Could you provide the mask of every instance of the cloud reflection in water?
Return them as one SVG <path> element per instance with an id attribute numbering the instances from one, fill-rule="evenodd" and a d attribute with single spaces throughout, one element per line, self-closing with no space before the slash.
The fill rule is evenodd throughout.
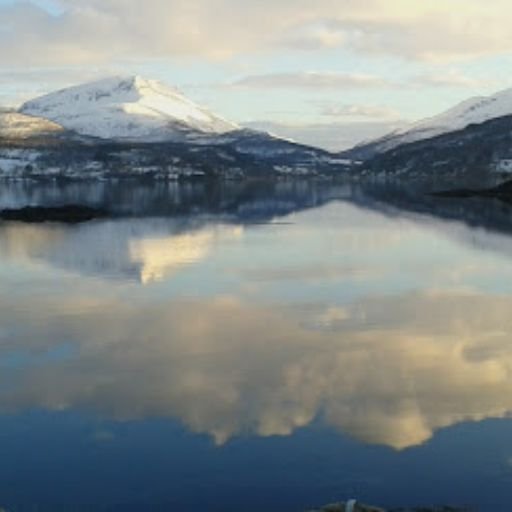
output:
<path id="1" fill-rule="evenodd" d="M 15 342 L 0 345 L 1 359 L 13 353 L 31 354 L 30 364 L 3 370 L 0 379 L 0 408 L 11 413 L 36 406 L 56 410 L 83 408 L 113 419 L 128 420 L 156 416 L 178 418 L 196 433 L 208 433 L 220 444 L 237 435 L 287 435 L 321 415 L 328 423 L 362 441 L 402 449 L 426 442 L 436 430 L 462 422 L 504 417 L 512 411 L 512 349 L 509 340 L 512 329 L 511 298 L 474 293 L 432 291 L 358 301 L 335 313 L 330 309 L 311 308 L 306 319 L 303 311 L 250 304 L 231 297 L 217 297 L 211 300 L 176 300 L 160 303 L 74 296 L 50 303 L 43 298 L 33 298 L 30 307 L 39 313 L 35 319 L 20 318 L 28 303 L 21 305 L 2 297 L 0 322 L 7 332 L 15 333 Z M 66 357 L 46 358 L 48 352 L 57 353 L 63 339 L 74 348 Z"/>

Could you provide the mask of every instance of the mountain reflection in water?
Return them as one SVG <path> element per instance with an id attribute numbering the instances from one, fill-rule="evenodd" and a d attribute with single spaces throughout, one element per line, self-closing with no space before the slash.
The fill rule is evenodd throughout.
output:
<path id="1" fill-rule="evenodd" d="M 512 245 L 508 235 L 470 227 L 466 222 L 384 208 L 381 199 L 369 196 L 363 208 L 364 192 L 346 187 L 279 185 L 282 189 L 238 190 L 234 198 L 224 190 L 221 202 L 207 205 L 178 199 L 177 191 L 168 202 L 143 200 L 152 208 L 127 213 L 125 197 L 111 204 L 121 216 L 77 226 L 0 224 L 0 435 L 3 418 L 15 418 L 36 410 L 84 414 L 120 424 L 133 424 L 158 418 L 182 423 L 190 433 L 209 435 L 221 451 L 231 443 L 256 438 L 293 437 L 320 424 L 363 445 L 387 446 L 409 458 L 412 449 L 426 448 L 449 427 L 508 418 L 512 409 L 512 280 Z M 5 203 L 27 202 L 30 196 L 49 197 L 45 191 L 12 191 Z M 116 195 L 107 188 L 88 196 L 98 204 Z M 181 216 L 163 214 L 170 203 L 182 205 Z M 371 498 L 372 483 L 370 478 L 359 486 Z M 126 197 L 143 197 L 142 191 L 125 189 Z M 400 495 L 382 498 L 398 504 Z M 486 495 L 474 497 L 487 504 Z M 99 431 L 103 441 L 111 434 Z"/>

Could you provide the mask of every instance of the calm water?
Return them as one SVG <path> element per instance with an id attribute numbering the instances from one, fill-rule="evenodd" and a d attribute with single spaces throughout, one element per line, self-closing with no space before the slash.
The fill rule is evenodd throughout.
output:
<path id="1" fill-rule="evenodd" d="M 253 186 L 233 184 L 207 190 L 199 185 L 9 185 L 0 189 L 0 206 L 80 202 L 109 206 L 115 217 L 77 226 L 0 224 L 0 506 L 9 511 L 135 510 L 300 512 L 311 506 L 354 497 L 379 505 L 470 504 L 483 512 L 511 510 L 512 494 L 512 238 L 505 232 L 512 210 L 488 203 L 480 226 L 472 203 L 437 205 L 443 217 L 430 216 L 424 198 L 409 201 L 420 213 L 408 213 L 373 195 L 349 187 L 284 183 Z"/>

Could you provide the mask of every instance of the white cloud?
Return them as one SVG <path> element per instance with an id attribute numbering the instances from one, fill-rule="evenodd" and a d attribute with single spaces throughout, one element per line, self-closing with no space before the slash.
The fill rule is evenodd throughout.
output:
<path id="1" fill-rule="evenodd" d="M 265 51 L 286 45 L 292 48 L 309 49 L 344 47 L 358 52 L 394 55 L 417 59 L 455 59 L 507 52 L 512 49 L 512 35 L 509 28 L 512 17 L 512 7 L 507 0 L 494 0 L 491 6 L 483 0 L 432 0 L 428 2 L 414 2 L 403 0 L 320 0 L 314 2 L 299 0 L 244 2 L 237 0 L 146 0 L 143 4 L 138 0 L 59 0 L 58 4 L 62 9 L 60 14 L 52 15 L 28 1 L 0 6 L 0 42 L 2 46 L 0 62 L 25 66 L 29 64 L 65 64 L 109 62 L 115 59 L 124 59 L 181 56 L 199 56 L 217 59 L 239 54 Z"/>
<path id="2" fill-rule="evenodd" d="M 398 120 L 401 116 L 399 112 L 388 107 L 371 105 L 329 105 L 324 108 L 321 113 L 323 116 L 332 117 L 366 118 L 370 118 L 376 120 L 389 120 L 391 119 Z"/>
<path id="3" fill-rule="evenodd" d="M 324 72 L 293 72 L 289 73 L 272 73 L 247 76 L 235 81 L 230 85 L 238 87 L 267 88 L 302 88 L 325 89 L 344 89 L 365 88 L 394 86 L 395 85 L 377 76 L 365 74 Z"/>
<path id="4" fill-rule="evenodd" d="M 451 69 L 444 71 L 439 71 L 435 73 L 429 73 L 416 77 L 412 83 L 420 86 L 439 87 L 475 88 L 483 88 L 498 85 L 498 81 L 488 78 L 484 79 L 474 78 L 456 70 Z"/>

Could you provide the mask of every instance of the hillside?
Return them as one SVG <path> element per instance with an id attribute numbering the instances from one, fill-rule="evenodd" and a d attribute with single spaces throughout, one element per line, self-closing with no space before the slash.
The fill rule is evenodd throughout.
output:
<path id="1" fill-rule="evenodd" d="M 58 134 L 64 132 L 64 129 L 59 125 L 48 120 L 11 111 L 0 111 L 0 138 L 8 138 L 13 139 L 20 138 L 24 139 L 46 135 Z"/>
<path id="2" fill-rule="evenodd" d="M 471 125 L 462 130 L 452 132 L 429 139 L 400 146 L 383 154 L 377 155 L 368 161 L 359 169 L 352 171 L 357 174 L 392 177 L 405 179 L 422 178 L 444 180 L 457 179 L 459 183 L 471 183 L 479 185 L 492 184 L 511 175 L 512 167 L 512 116 L 506 116 L 475 125 Z"/>
<path id="3" fill-rule="evenodd" d="M 359 160 L 365 160 L 394 149 L 400 146 L 433 138 L 448 133 L 462 130 L 473 124 L 481 124 L 494 119 L 512 114 L 512 89 L 508 89 L 491 96 L 471 98 L 440 114 L 408 125 L 383 137 L 362 143 L 343 154 L 347 157 Z"/>

